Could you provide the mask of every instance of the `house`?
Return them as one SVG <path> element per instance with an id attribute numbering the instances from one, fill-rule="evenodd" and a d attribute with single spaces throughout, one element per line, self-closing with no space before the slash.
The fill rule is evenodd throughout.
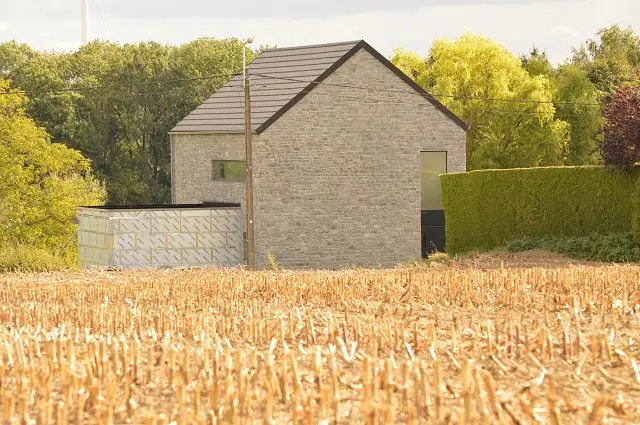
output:
<path id="1" fill-rule="evenodd" d="M 437 173 L 465 171 L 467 125 L 364 41 L 327 44 L 264 50 L 249 66 L 253 136 L 254 230 L 257 267 L 268 266 L 267 252 L 271 252 L 281 266 L 299 268 L 335 268 L 345 266 L 388 266 L 419 258 L 431 247 L 444 245 L 444 220 Z M 244 161 L 245 157 L 244 102 L 241 75 L 233 78 L 174 127 L 170 132 L 172 163 L 172 201 L 176 203 L 227 202 L 244 204 Z"/>

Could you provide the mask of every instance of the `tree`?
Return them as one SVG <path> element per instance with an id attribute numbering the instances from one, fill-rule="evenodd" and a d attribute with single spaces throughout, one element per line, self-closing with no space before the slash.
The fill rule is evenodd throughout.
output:
<path id="1" fill-rule="evenodd" d="M 606 120 L 604 128 L 604 137 L 600 145 L 602 158 L 607 165 L 622 167 L 629 167 L 640 160 L 640 91 L 637 87 L 630 85 L 625 85 L 617 88 L 612 100 L 605 108 L 604 116 Z"/>
<path id="2" fill-rule="evenodd" d="M 521 56 L 522 66 L 533 78 L 540 75 L 548 77 L 553 85 L 555 114 L 555 119 L 567 122 L 570 139 L 563 152 L 562 156 L 564 165 L 578 165 L 591 164 L 597 162 L 597 135 L 601 125 L 601 110 L 598 106 L 599 99 L 596 87 L 589 79 L 585 71 L 575 64 L 564 64 L 554 69 L 545 52 L 534 47 L 530 54 Z"/>
<path id="3" fill-rule="evenodd" d="M 76 214 L 76 207 L 82 205 L 99 205 L 104 199 L 104 190 L 91 173 L 90 162 L 77 151 L 56 143 L 52 143 L 46 131 L 25 115 L 23 104 L 27 103 L 27 98 L 22 95 L 13 93 L 0 95 L 0 179 L 3 183 L 0 187 L 0 245 L 27 245 L 43 248 L 59 247 L 73 234 L 74 226 L 72 219 Z M 0 92 L 10 92 L 10 85 L 4 80 L 0 79 Z"/>
<path id="4" fill-rule="evenodd" d="M 550 77 L 553 75 L 553 67 L 547 56 L 546 51 L 541 51 L 534 47 L 529 55 L 523 55 L 521 58 L 522 66 L 529 74 L 532 78 L 539 75 Z"/>
<path id="5" fill-rule="evenodd" d="M 632 81 L 640 76 L 640 38 L 636 35 L 631 27 L 623 29 L 618 25 L 614 25 L 601 30 L 597 33 L 598 39 L 590 39 L 578 49 L 573 49 L 573 63 L 584 69 L 590 79 L 595 85 L 599 91 L 601 100 L 609 101 L 618 86 Z"/>
<path id="6" fill-rule="evenodd" d="M 602 125 L 602 109 L 599 105 L 598 91 L 593 83 L 589 79 L 585 71 L 573 64 L 562 64 L 553 72 L 553 81 L 555 85 L 555 93 L 554 97 L 556 112 L 556 118 L 567 122 L 569 126 L 570 140 L 563 155 L 565 165 L 576 165 L 595 164 L 600 160 L 597 155 L 598 147 L 598 135 Z"/>
<path id="7" fill-rule="evenodd" d="M 566 122 L 555 119 L 555 108 L 553 104 L 553 85 L 548 77 L 540 75 L 532 77 L 521 67 L 521 61 L 495 42 L 476 35 L 466 34 L 453 42 L 438 40 L 433 44 L 428 58 L 424 61 L 426 68 L 423 74 L 413 78 L 440 101 L 471 126 L 467 134 L 467 169 L 525 167 L 561 164 L 563 154 L 569 142 L 568 126 Z M 406 61 L 406 55 L 398 51 L 391 61 L 401 64 Z"/>

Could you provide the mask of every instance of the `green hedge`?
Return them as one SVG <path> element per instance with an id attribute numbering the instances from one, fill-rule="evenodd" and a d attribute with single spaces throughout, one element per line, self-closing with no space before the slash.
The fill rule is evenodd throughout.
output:
<path id="1" fill-rule="evenodd" d="M 485 170 L 441 175 L 442 194 L 446 224 L 446 251 L 453 254 L 477 250 L 487 250 L 504 245 L 508 241 L 524 237 L 565 236 L 580 236 L 596 233 L 602 234 L 632 231 L 633 214 L 639 169 L 628 172 L 619 172 L 596 166 L 579 167 L 546 167 L 523 169 Z"/>
<path id="2" fill-rule="evenodd" d="M 637 179 L 633 200 L 632 221 L 632 232 L 636 243 L 640 243 L 640 179 Z"/>

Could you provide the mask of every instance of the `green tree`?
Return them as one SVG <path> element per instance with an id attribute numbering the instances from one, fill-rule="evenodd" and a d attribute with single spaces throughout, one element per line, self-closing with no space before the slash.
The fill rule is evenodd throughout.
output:
<path id="1" fill-rule="evenodd" d="M 563 155 L 569 142 L 568 126 L 566 122 L 555 119 L 555 108 L 553 104 L 553 83 L 545 76 L 539 75 L 532 78 L 521 66 L 521 61 L 495 42 L 476 35 L 466 34 L 453 42 L 442 40 L 435 41 L 426 62 L 426 71 L 414 79 L 471 126 L 467 134 L 467 169 L 526 167 L 563 164 Z M 396 54 L 392 59 L 394 63 L 403 63 L 403 54 Z M 519 102 L 523 98 L 532 102 Z"/>
<path id="2" fill-rule="evenodd" d="M 556 112 L 554 118 L 567 122 L 569 126 L 570 141 L 566 146 L 562 156 L 565 165 L 578 165 L 591 164 L 598 161 L 597 148 L 598 131 L 602 126 L 601 109 L 597 105 L 599 101 L 596 87 L 589 79 L 585 71 L 576 65 L 568 63 L 563 64 L 554 69 L 545 52 L 534 47 L 530 54 L 521 56 L 522 66 L 532 77 L 541 75 L 548 77 L 553 84 L 554 97 Z"/>
<path id="3" fill-rule="evenodd" d="M 618 25 L 614 25 L 608 28 L 604 28 L 597 33 L 597 39 L 590 39 L 577 49 L 573 50 L 572 62 L 582 68 L 599 91 L 601 99 L 608 102 L 612 97 L 617 87 L 622 84 L 631 82 L 640 76 L 640 37 L 636 35 L 631 27 L 623 29 Z"/>
<path id="4" fill-rule="evenodd" d="M 77 151 L 60 144 L 51 142 L 49 136 L 43 128 L 37 126 L 25 113 L 23 106 L 28 100 L 23 95 L 11 93 L 0 95 L 0 179 L 3 183 L 0 187 L 0 248 L 4 246 L 27 245 L 40 248 L 60 247 L 73 233 L 75 226 L 71 220 L 76 214 L 76 207 L 80 205 L 98 205 L 104 200 L 104 190 L 92 174 L 89 161 Z M 6 81 L 0 79 L 0 92 L 6 93 L 10 92 L 10 86 Z"/>
<path id="5" fill-rule="evenodd" d="M 549 60 L 545 51 L 540 51 L 538 48 L 534 47 L 529 55 L 524 55 L 521 57 L 522 67 L 528 72 L 531 77 L 535 77 L 539 75 L 550 77 L 553 75 L 553 66 Z"/>
<path id="6" fill-rule="evenodd" d="M 599 100 L 598 91 L 585 72 L 579 67 L 573 64 L 562 64 L 554 72 L 554 81 L 556 89 L 554 97 L 556 109 L 556 118 L 564 120 L 569 124 L 570 140 L 563 155 L 565 165 L 578 165 L 593 164 L 599 162 L 600 158 L 597 150 L 599 133 L 603 123 L 602 114 L 602 109 L 598 104 Z"/>

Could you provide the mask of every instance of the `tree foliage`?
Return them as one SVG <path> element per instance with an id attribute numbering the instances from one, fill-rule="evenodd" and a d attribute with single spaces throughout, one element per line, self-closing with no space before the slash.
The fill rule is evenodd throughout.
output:
<path id="1" fill-rule="evenodd" d="M 640 160 L 640 92 L 636 86 L 624 85 L 617 89 L 611 102 L 606 106 L 604 114 L 606 121 L 604 128 L 604 137 L 600 146 L 603 158 L 606 164 L 621 167 L 629 167 Z"/>
<path id="2" fill-rule="evenodd" d="M 614 25 L 608 28 L 601 29 L 597 34 L 597 38 L 588 40 L 581 46 L 573 51 L 573 63 L 581 67 L 598 89 L 600 97 L 605 101 L 609 101 L 618 86 L 636 80 L 640 75 L 640 37 L 636 35 L 631 27 L 623 29 L 618 25 Z"/>
<path id="3" fill-rule="evenodd" d="M 170 153 L 168 132 L 171 128 L 241 69 L 243 45 L 237 40 L 200 39 L 178 46 L 167 45 L 151 42 L 124 45 L 101 41 L 94 41 L 71 53 L 34 52 L 26 46 L 12 42 L 0 44 L 0 75 L 10 80 L 13 86 L 24 90 L 32 100 L 26 106 L 27 113 L 49 132 L 53 141 L 65 144 L 80 151 L 91 160 L 97 177 L 106 182 L 109 204 L 142 204 L 165 203 L 170 200 Z M 257 53 L 246 47 L 249 61 Z"/>
<path id="4" fill-rule="evenodd" d="M 41 248 L 60 247 L 73 233 L 74 225 L 72 221 L 78 205 L 96 205 L 104 200 L 104 189 L 92 175 L 90 162 L 77 151 L 58 143 L 52 143 L 49 136 L 43 128 L 37 126 L 32 119 L 26 116 L 23 105 L 28 101 L 25 96 L 18 94 L 2 94 L 0 98 L 0 188 L 0 249 L 4 245 L 28 245 Z M 0 79 L 0 92 L 10 92 L 10 85 L 4 80 Z"/>
<path id="5" fill-rule="evenodd" d="M 547 76 L 541 75 L 531 76 L 522 67 L 519 59 L 491 40 L 473 34 L 466 34 L 452 42 L 440 39 L 433 43 L 429 56 L 423 62 L 426 68 L 422 74 L 412 77 L 446 106 L 471 126 L 467 136 L 467 169 L 525 167 L 561 164 L 569 142 L 568 124 L 555 118 L 555 109 L 552 103 L 554 94 L 553 85 Z M 414 59 L 408 60 L 405 52 L 397 51 L 391 60 L 397 64 L 414 63 Z M 516 102 L 520 99 L 529 99 L 533 102 Z"/>

